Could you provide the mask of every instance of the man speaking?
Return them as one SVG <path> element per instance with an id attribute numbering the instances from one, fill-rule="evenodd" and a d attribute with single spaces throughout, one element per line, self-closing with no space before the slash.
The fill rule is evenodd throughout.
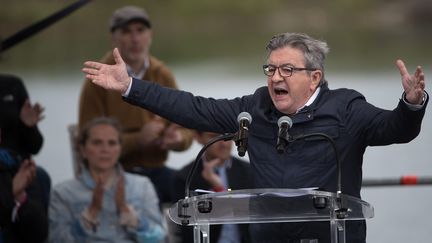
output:
<path id="1" fill-rule="evenodd" d="M 267 87 L 260 87 L 252 94 L 233 99 L 215 99 L 199 97 L 187 92 L 164 88 L 154 83 L 129 77 L 124 63 L 117 49 L 114 49 L 115 65 L 110 65 L 94 62 L 86 62 L 83 70 L 91 81 L 107 89 L 120 92 L 128 103 L 140 106 L 185 127 L 218 133 L 236 132 L 238 128 L 237 115 L 244 111 L 250 113 L 253 119 L 248 131 L 248 154 L 251 162 L 252 174 L 256 188 L 287 188 L 318 187 L 326 191 L 335 192 L 337 188 L 337 172 L 334 152 L 330 144 L 324 140 L 300 141 L 289 144 L 284 153 L 278 153 L 276 146 L 279 128 L 278 119 L 283 116 L 288 116 L 293 120 L 289 133 L 293 136 L 315 133 L 325 134 L 333 139 L 339 152 L 342 174 L 342 190 L 346 194 L 360 198 L 360 193 L 362 178 L 362 160 L 366 147 L 409 142 L 419 134 L 428 98 L 425 88 L 424 73 L 419 66 L 413 75 L 409 74 L 402 59 L 396 61 L 402 80 L 403 92 L 399 102 L 394 110 L 386 110 L 378 108 L 367 102 L 364 96 L 355 90 L 345 89 L 330 90 L 324 74 L 324 61 L 329 50 L 326 42 L 314 39 L 305 34 L 291 33 L 284 33 L 274 36 L 267 45 L 268 58 L 262 70 L 267 77 Z M 250 229 L 253 242 L 299 242 L 303 239 L 318 240 L 319 243 L 330 242 L 330 227 L 328 222 L 298 223 L 252 224 Z M 366 228 L 364 221 L 348 221 L 346 225 L 346 242 L 355 243 L 365 242 Z"/>

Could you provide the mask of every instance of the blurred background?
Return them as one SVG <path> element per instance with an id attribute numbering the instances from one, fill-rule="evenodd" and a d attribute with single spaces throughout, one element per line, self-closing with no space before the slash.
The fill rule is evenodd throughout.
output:
<path id="1" fill-rule="evenodd" d="M 403 58 L 411 72 L 421 63 L 425 71 L 427 91 L 431 85 L 432 65 L 432 1 L 428 0 L 361 0 L 306 1 L 260 0 L 237 1 L 227 0 L 212 1 L 194 0 L 181 1 L 167 0 L 138 1 L 94 0 L 72 14 L 14 47 L 0 54 L 0 72 L 13 74 L 22 78 L 26 84 L 32 101 L 37 101 L 46 107 L 45 118 L 39 125 L 45 139 L 44 146 L 35 161 L 49 171 L 55 184 L 73 176 L 70 147 L 67 126 L 77 122 L 78 97 L 84 77 L 80 70 L 85 60 L 97 60 L 111 48 L 108 21 L 114 9 L 126 5 L 136 5 L 147 9 L 152 21 L 154 36 L 151 53 L 164 61 L 172 69 L 180 87 L 197 95 L 229 98 L 251 93 L 259 86 L 265 85 L 265 78 L 261 72 L 261 66 L 264 62 L 266 44 L 273 35 L 282 32 L 302 32 L 327 41 L 331 50 L 327 60 L 326 75 L 331 88 L 347 87 L 361 91 L 373 105 L 392 110 L 396 105 L 402 92 L 399 74 L 394 64 L 396 58 Z M 432 186 L 396 187 L 363 188 L 362 198 L 375 206 L 375 218 L 368 220 L 368 242 L 431 242 L 432 237 L 429 206 L 432 202 Z M 425 117 L 421 134 L 412 142 L 408 144 L 374 148 L 368 148 L 364 160 L 364 178 L 391 178 L 409 174 L 432 177 L 431 153 L 432 118 L 428 110 Z M 5 39 L 25 27 L 73 3 L 71 0 L 0 0 L 0 39 Z M 195 143 L 189 151 L 171 154 L 167 165 L 178 168 L 194 159 L 200 147 Z"/>
<path id="2" fill-rule="evenodd" d="M 154 28 L 154 38 L 153 53 L 170 64 L 181 64 L 220 60 L 233 62 L 238 69 L 240 64 L 255 70 L 251 66 L 261 64 L 265 45 L 272 35 L 282 32 L 305 32 L 328 41 L 332 49 L 328 62 L 328 67 L 342 69 L 380 69 L 400 56 L 413 62 L 423 63 L 430 62 L 432 33 L 430 26 L 432 22 L 432 0 L 380 0 L 356 0 L 311 1 L 262 0 L 235 1 L 227 0 L 212 1 L 192 0 L 184 1 L 164 0 L 136 1 L 94 0 L 81 9 L 25 42 L 3 54 L 1 66 L 9 70 L 25 66 L 27 70 L 40 70 L 49 67 L 50 71 L 65 69 L 70 70 L 79 68 L 83 60 L 100 57 L 110 46 L 108 27 L 108 20 L 113 10 L 123 5 L 132 4 L 142 6 L 148 9 Z M 5 38 L 31 23 L 41 19 L 73 2 L 69 0 L 1 0 L 0 19 L 0 37 Z"/>

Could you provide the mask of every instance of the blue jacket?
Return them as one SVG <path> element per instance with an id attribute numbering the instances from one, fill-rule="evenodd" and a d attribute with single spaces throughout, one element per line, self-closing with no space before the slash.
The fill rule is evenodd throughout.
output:
<path id="1" fill-rule="evenodd" d="M 233 99 L 217 99 L 199 97 L 187 92 L 163 88 L 150 82 L 134 79 L 128 97 L 123 98 L 128 102 L 140 106 L 188 128 L 219 133 L 232 133 L 238 130 L 237 114 L 244 111 L 251 113 L 253 121 L 249 128 L 248 154 L 250 159 L 255 186 L 259 188 L 287 188 L 318 187 L 335 193 L 337 181 L 335 155 L 331 146 L 328 142 L 321 140 L 306 141 L 302 140 L 290 144 L 287 151 L 282 154 L 277 153 L 276 147 L 278 130 L 277 121 L 283 114 L 276 109 L 266 87 L 258 88 L 253 94 Z M 323 133 L 333 138 L 340 156 L 342 172 L 342 192 L 360 198 L 360 191 L 361 187 L 363 155 L 367 146 L 375 146 L 409 142 L 419 134 L 422 120 L 428 100 L 420 110 L 412 112 L 402 100 L 393 111 L 378 108 L 368 103 L 362 95 L 356 91 L 348 89 L 329 90 L 327 86 L 323 85 L 317 99 L 310 105 L 291 117 L 294 122 L 290 132 L 293 136 L 314 133 Z"/>
<path id="2" fill-rule="evenodd" d="M 49 235 L 49 242 L 67 243 L 72 242 L 139 242 L 154 243 L 159 242 L 164 238 L 165 234 L 162 228 L 162 220 L 158 204 L 158 198 L 150 181 L 147 177 L 125 173 L 125 184 L 126 200 L 129 205 L 133 206 L 139 217 L 139 225 L 137 229 L 125 228 L 120 225 L 117 211 L 115 203 L 115 186 L 104 192 L 103 207 L 98 216 L 99 224 L 96 231 L 93 231 L 84 226 L 81 215 L 91 202 L 95 183 L 90 175 L 88 170 L 84 169 L 77 179 L 72 179 L 55 186 L 52 192 L 49 210 L 49 222 L 50 226 Z"/>

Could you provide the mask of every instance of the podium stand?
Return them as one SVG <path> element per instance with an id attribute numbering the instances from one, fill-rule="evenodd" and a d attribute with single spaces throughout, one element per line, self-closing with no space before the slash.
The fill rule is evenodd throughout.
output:
<path id="1" fill-rule="evenodd" d="M 238 190 L 206 194 L 183 199 L 172 206 L 169 211 L 169 216 L 173 222 L 194 227 L 194 243 L 201 243 L 200 231 L 204 243 L 209 243 L 210 225 L 224 224 L 293 222 L 329 221 L 330 225 L 330 234 L 332 243 L 345 243 L 345 220 L 362 220 L 374 217 L 374 211 L 372 206 L 368 203 L 358 198 L 343 194 L 338 198 L 335 193 L 314 190 L 312 189 L 249 189 L 247 190 Z M 339 205 L 344 205 L 341 209 Z"/>

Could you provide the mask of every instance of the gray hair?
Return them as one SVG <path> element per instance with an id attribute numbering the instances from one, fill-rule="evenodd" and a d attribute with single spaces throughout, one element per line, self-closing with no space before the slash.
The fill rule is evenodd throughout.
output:
<path id="1" fill-rule="evenodd" d="M 267 59 L 272 51 L 282 48 L 287 47 L 291 47 L 299 50 L 303 52 L 304 56 L 305 68 L 311 68 L 319 69 L 323 72 L 322 82 L 326 82 L 324 78 L 324 61 L 329 51 L 329 48 L 326 42 L 315 39 L 305 34 L 301 33 L 282 33 L 272 37 L 266 47 L 267 53 Z"/>

